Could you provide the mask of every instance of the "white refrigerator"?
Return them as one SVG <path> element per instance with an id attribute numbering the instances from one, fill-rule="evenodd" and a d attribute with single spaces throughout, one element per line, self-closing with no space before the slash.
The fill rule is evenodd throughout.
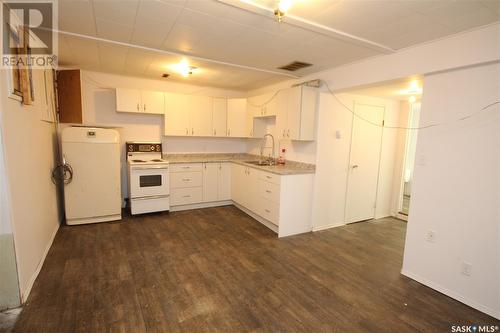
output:
<path id="1" fill-rule="evenodd" d="M 110 129 L 83 127 L 69 127 L 64 129 L 61 136 L 63 160 L 73 169 L 72 180 L 64 186 L 66 224 L 71 225 L 121 220 L 121 198 L 120 149 L 119 134 L 116 130 Z"/>

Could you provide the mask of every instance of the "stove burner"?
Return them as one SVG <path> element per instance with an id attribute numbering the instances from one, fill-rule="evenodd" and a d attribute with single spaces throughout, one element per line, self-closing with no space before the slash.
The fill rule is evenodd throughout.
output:
<path id="1" fill-rule="evenodd" d="M 143 163 L 147 161 L 137 159 L 133 159 L 132 162 L 139 163 Z"/>
<path id="2" fill-rule="evenodd" d="M 150 161 L 155 162 L 164 162 L 164 160 L 160 159 L 153 159 Z"/>

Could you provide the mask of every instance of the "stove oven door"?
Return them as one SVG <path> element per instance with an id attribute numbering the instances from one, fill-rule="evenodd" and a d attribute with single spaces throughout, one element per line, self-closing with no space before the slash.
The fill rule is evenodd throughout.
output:
<path id="1" fill-rule="evenodd" d="M 146 166 L 131 166 L 130 173 L 130 191 L 131 199 L 160 196 L 165 196 L 169 195 L 169 169 L 168 165 L 150 165 Z"/>

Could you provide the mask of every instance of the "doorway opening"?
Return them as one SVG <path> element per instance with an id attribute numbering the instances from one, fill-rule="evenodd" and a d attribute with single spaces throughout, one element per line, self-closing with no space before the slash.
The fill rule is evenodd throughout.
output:
<path id="1" fill-rule="evenodd" d="M 345 209 L 344 213 L 345 223 L 352 223 L 381 218 L 390 217 L 406 220 L 410 212 L 411 187 L 413 176 L 413 167 L 415 160 L 415 153 L 418 130 L 411 130 L 418 127 L 421 106 L 420 99 L 422 91 L 422 81 L 418 78 L 410 78 L 367 87 L 356 88 L 340 95 L 353 112 L 350 128 L 350 139 L 345 196 Z"/>

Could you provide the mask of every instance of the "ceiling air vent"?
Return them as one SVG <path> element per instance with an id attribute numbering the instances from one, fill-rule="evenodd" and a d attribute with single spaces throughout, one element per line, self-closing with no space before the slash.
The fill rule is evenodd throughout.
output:
<path id="1" fill-rule="evenodd" d="M 295 61 L 291 63 L 281 67 L 278 67 L 278 69 L 281 69 L 289 71 L 297 71 L 297 70 L 311 66 L 312 66 L 312 64 L 299 61 Z"/>

